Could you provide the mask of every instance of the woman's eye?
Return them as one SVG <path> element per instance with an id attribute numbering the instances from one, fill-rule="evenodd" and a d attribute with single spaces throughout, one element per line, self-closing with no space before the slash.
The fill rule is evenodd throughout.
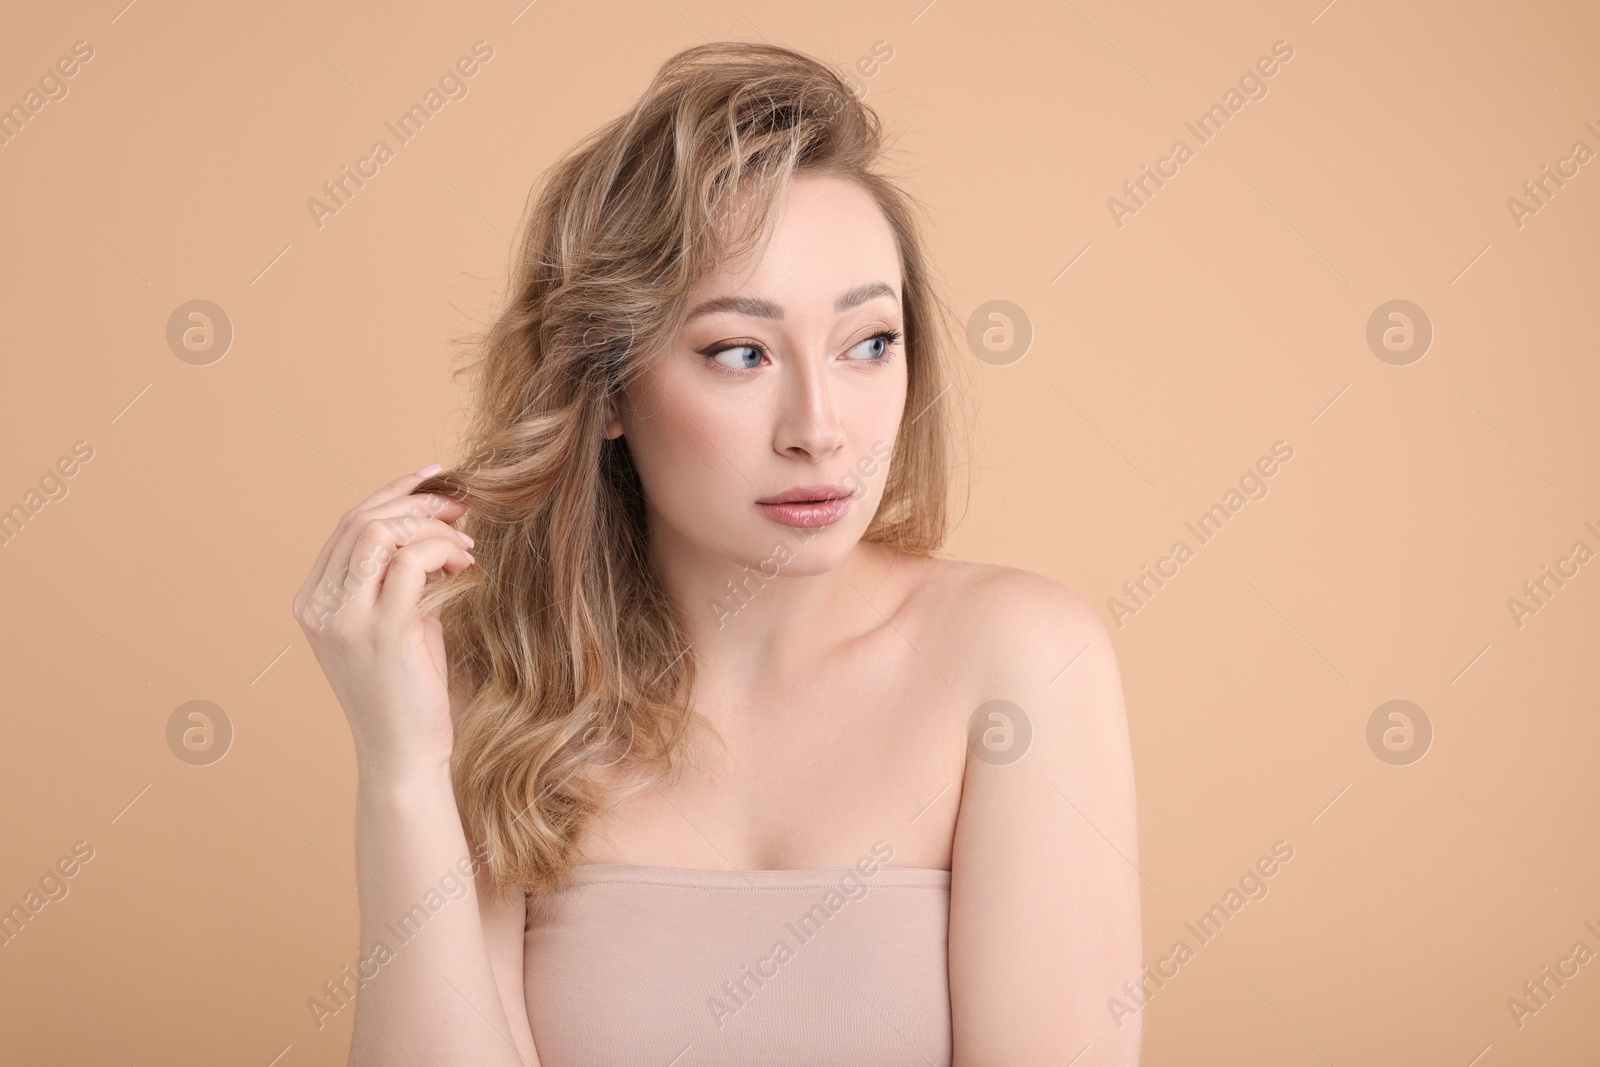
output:
<path id="1" fill-rule="evenodd" d="M 740 345 L 726 348 L 712 354 L 711 358 L 723 366 L 732 369 L 753 369 L 761 364 L 762 353 L 757 347 L 748 345 Z"/>
<path id="2" fill-rule="evenodd" d="M 874 361 L 881 360 L 887 355 L 889 347 L 898 339 L 899 335 L 897 331 L 885 331 L 874 335 L 857 345 L 851 351 L 865 350 L 866 354 L 862 358 L 866 361 Z"/>

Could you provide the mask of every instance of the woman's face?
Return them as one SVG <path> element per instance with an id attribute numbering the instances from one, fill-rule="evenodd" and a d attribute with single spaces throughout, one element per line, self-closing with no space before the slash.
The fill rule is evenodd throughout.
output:
<path id="1" fill-rule="evenodd" d="M 874 202 L 858 185 L 840 178 L 801 174 L 790 185 L 769 243 L 741 263 L 724 264 L 691 291 L 688 317 L 673 344 L 630 385 L 607 430 L 607 437 L 625 436 L 644 488 L 654 548 L 794 576 L 821 573 L 837 565 L 857 543 L 879 507 L 907 390 L 899 253 L 892 231 Z M 762 504 L 797 488 L 809 500 L 825 495 L 822 485 L 850 495 L 847 504 Z"/>

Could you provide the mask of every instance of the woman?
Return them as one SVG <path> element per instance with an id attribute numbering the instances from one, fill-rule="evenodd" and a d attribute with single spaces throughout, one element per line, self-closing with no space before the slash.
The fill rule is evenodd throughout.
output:
<path id="1" fill-rule="evenodd" d="M 1061 584 L 1026 571 L 935 558 L 945 532 L 950 410 L 946 326 L 911 202 L 883 175 L 880 122 L 827 66 L 776 45 L 717 43 L 689 49 L 667 61 L 634 110 L 594 133 L 550 171 L 523 230 L 507 306 L 479 348 L 469 462 L 400 477 L 346 513 L 296 596 L 295 611 L 350 720 L 359 762 L 357 838 L 363 962 L 351 1062 L 483 1064 L 1133 1064 L 1139 1020 L 1107 1008 L 1141 986 L 1133 782 L 1121 689 L 1113 649 L 1093 609 Z"/>

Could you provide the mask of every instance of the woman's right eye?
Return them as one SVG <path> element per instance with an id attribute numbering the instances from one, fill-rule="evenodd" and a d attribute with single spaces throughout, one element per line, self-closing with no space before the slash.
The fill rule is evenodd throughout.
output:
<path id="1" fill-rule="evenodd" d="M 762 358 L 762 351 L 755 345 L 735 345 L 708 353 L 708 358 L 720 365 L 731 370 L 748 370 L 759 366 Z"/>

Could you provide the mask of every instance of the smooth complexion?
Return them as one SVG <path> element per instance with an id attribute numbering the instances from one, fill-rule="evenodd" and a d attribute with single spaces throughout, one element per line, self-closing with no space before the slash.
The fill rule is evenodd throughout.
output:
<path id="1" fill-rule="evenodd" d="M 798 534 L 756 503 L 797 485 L 839 484 L 877 442 L 893 442 L 905 417 L 906 372 L 899 261 L 890 227 L 861 188 L 832 176 L 802 175 L 791 185 L 766 246 L 702 280 L 690 297 L 692 314 L 610 413 L 608 436 L 625 436 L 646 492 L 652 564 L 686 620 L 697 665 L 696 708 L 716 726 L 728 749 L 695 737 L 689 774 L 615 807 L 589 828 L 576 862 L 750 870 L 848 866 L 876 839 L 892 845 L 895 865 L 952 870 L 949 952 L 954 1066 L 1137 1063 L 1139 1020 L 1115 1027 L 1104 1005 L 1140 972 L 1139 883 L 1133 780 L 1122 688 L 1110 639 L 1092 607 L 1062 584 L 1020 569 L 914 556 L 860 539 L 882 501 L 883 463 L 834 522 L 821 526 L 730 620 L 706 609 L 726 581 L 770 557 L 775 542 Z M 436 622 L 409 617 L 427 572 L 472 565 L 453 523 L 461 510 L 436 498 L 434 519 L 407 541 L 392 533 L 418 477 L 407 475 L 347 514 L 297 598 L 297 612 L 350 718 L 362 769 L 357 831 L 363 946 L 467 850 L 449 784 L 449 707 Z M 525 902 L 493 898 L 480 875 L 476 893 L 445 909 L 362 996 L 352 1062 L 537 1064 L 522 986 Z M 304 598 L 355 552 L 399 548 L 380 595 L 345 607 L 327 635 L 315 631 Z M 1024 758 L 1004 765 L 969 756 L 968 728 L 979 705 L 999 697 L 1023 708 L 1034 733 Z M 445 976 L 461 995 L 436 996 Z"/>
<path id="2" fill-rule="evenodd" d="M 907 378 L 903 335 L 898 254 L 890 228 L 869 198 L 850 182 L 803 176 L 794 181 L 764 255 L 755 262 L 718 270 L 695 288 L 677 344 L 654 360 L 613 414 L 607 436 L 625 436 L 646 493 L 652 564 L 674 601 L 683 607 L 698 662 L 745 697 L 767 699 L 766 712 L 780 712 L 770 683 L 788 676 L 794 667 L 827 669 L 840 640 L 882 621 L 851 583 L 880 583 L 891 557 L 859 541 L 881 501 L 887 465 L 868 481 L 839 521 L 823 526 L 738 615 L 738 625 L 721 626 L 705 604 L 747 565 L 754 569 L 779 540 L 794 543 L 793 528 L 774 521 L 756 502 L 798 485 L 846 483 L 860 458 L 873 456 L 874 442 L 894 443 L 904 408 Z"/>

